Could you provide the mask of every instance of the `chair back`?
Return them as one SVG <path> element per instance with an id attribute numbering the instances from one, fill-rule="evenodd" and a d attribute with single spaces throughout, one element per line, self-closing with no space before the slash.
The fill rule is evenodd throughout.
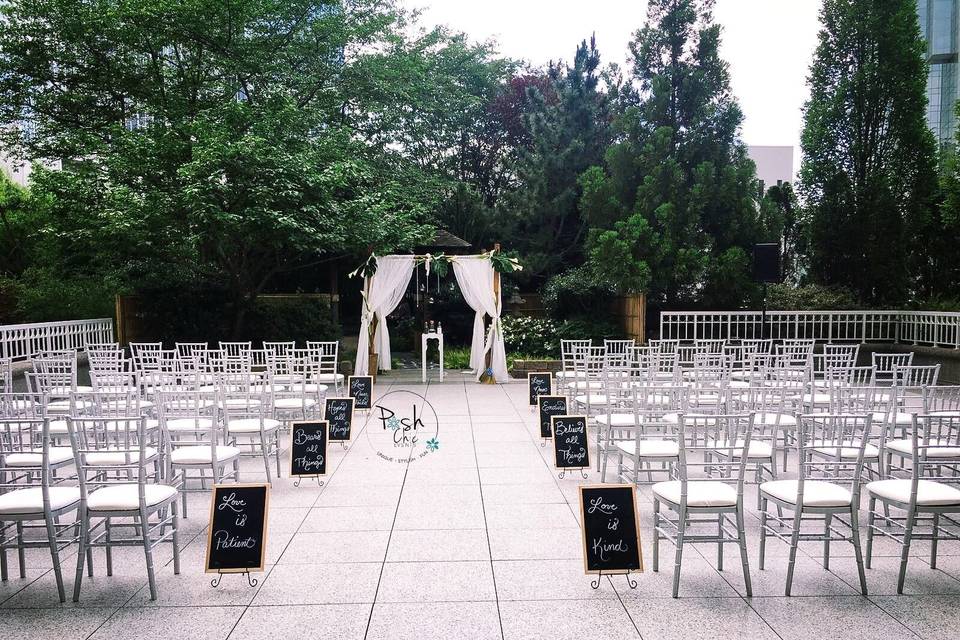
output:
<path id="1" fill-rule="evenodd" d="M 908 410 L 914 410 L 918 412 L 922 410 L 924 393 L 926 388 L 936 386 L 939 378 L 940 364 L 919 366 L 915 365 L 905 366 L 894 365 L 893 372 L 893 387 L 895 388 L 898 404 Z"/>
<path id="2" fill-rule="evenodd" d="M 23 489 L 40 487 L 44 512 L 51 512 L 50 487 L 62 484 L 70 484 L 76 477 L 59 469 L 55 476 L 51 468 L 51 449 L 53 445 L 50 433 L 49 418 L 27 417 L 16 418 L 2 417 L 0 421 L 0 494 Z"/>
<path id="3" fill-rule="evenodd" d="M 711 354 L 722 354 L 727 342 L 725 339 L 698 339 L 694 341 L 694 345 L 700 347 L 704 348 L 705 352 Z"/>
<path id="4" fill-rule="evenodd" d="M 916 505 L 919 481 L 923 480 L 950 484 L 957 488 L 960 481 L 960 416 L 951 416 L 922 415 L 914 416 L 910 435 L 911 449 L 902 466 L 892 465 L 889 471 L 891 478 L 907 478 L 911 479 L 910 504 Z"/>
<path id="5" fill-rule="evenodd" d="M 931 415 L 949 415 L 954 414 L 960 417 L 960 385 L 953 385 L 951 386 L 929 386 L 924 389 L 924 413 Z"/>
<path id="6" fill-rule="evenodd" d="M 328 378 L 337 374 L 339 365 L 338 359 L 339 349 L 339 342 L 335 341 L 318 342 L 308 341 L 306 362 L 311 376 L 324 376 Z"/>
<path id="7" fill-rule="evenodd" d="M 707 416 L 681 415 L 679 421 L 681 426 L 680 433 L 679 461 L 677 465 L 677 476 L 681 483 L 681 502 L 685 505 L 689 481 L 734 483 L 736 487 L 738 498 L 742 500 L 748 448 L 753 434 L 754 415 L 749 414 L 719 414 Z"/>
<path id="8" fill-rule="evenodd" d="M 807 414 L 799 416 L 797 430 L 798 474 L 798 504 L 802 504 L 804 485 L 807 480 L 825 480 L 846 487 L 853 496 L 855 505 L 859 503 L 860 480 L 864 461 L 864 453 L 870 431 L 871 417 L 868 413 L 854 414 Z M 856 455 L 849 455 L 852 450 Z"/>
<path id="9" fill-rule="evenodd" d="M 77 371 L 75 354 L 69 351 L 70 355 L 63 354 L 55 357 L 46 357 L 34 359 L 32 363 L 33 373 L 32 381 L 37 387 L 32 390 L 57 398 L 63 398 L 68 397 L 70 393 L 76 390 L 77 382 Z"/>
<path id="10" fill-rule="evenodd" d="M 219 349 L 225 353 L 225 355 L 232 357 L 247 355 L 252 349 L 252 342 L 248 341 L 232 342 L 219 341 Z"/>
<path id="11" fill-rule="evenodd" d="M 913 353 L 880 353 L 874 352 L 872 355 L 872 364 L 874 368 L 876 381 L 880 384 L 892 385 L 894 370 L 896 366 L 904 367 L 912 365 L 913 357 Z"/>
<path id="12" fill-rule="evenodd" d="M 576 364 L 578 354 L 584 349 L 591 346 L 591 340 L 561 340 L 561 352 L 562 370 L 565 372 L 573 372 L 577 369 Z"/>
<path id="13" fill-rule="evenodd" d="M 675 354 L 680 343 L 680 339 L 658 339 L 647 341 L 650 346 L 655 348 L 662 353 Z"/>

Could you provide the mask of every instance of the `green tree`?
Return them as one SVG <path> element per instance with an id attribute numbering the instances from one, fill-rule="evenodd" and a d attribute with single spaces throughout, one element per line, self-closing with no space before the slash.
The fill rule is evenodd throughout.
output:
<path id="1" fill-rule="evenodd" d="M 739 306 L 756 294 L 749 275 L 749 249 L 760 232 L 754 167 L 738 135 L 743 116 L 730 90 L 728 66 L 719 56 L 720 27 L 712 22 L 712 0 L 650 0 L 647 25 L 639 30 L 631 43 L 633 87 L 617 86 L 619 112 L 615 125 L 616 141 L 606 152 L 603 166 L 593 167 L 581 176 L 583 208 L 591 225 L 589 256 L 595 270 L 627 292 L 647 292 L 652 307 L 697 304 L 718 307 Z"/>
<path id="2" fill-rule="evenodd" d="M 581 190 L 577 177 L 590 166 L 599 162 L 610 139 L 609 118 L 605 95 L 598 89 L 600 54 L 592 37 L 589 44 L 584 40 L 577 48 L 572 65 L 550 65 L 548 72 L 553 84 L 546 90 L 533 86 L 529 90 L 530 110 L 525 119 L 529 143 L 516 167 L 518 186 L 502 207 L 511 238 L 525 266 L 522 276 L 538 283 L 567 267 L 582 263 L 587 226 L 581 212 Z"/>
<path id="3" fill-rule="evenodd" d="M 15 0 L 3 4 L 0 26 L 0 142 L 24 158 L 62 158 L 64 171 L 39 171 L 35 186 L 39 198 L 52 201 L 43 224 L 57 248 L 58 270 L 102 276 L 112 274 L 124 287 L 186 287 L 201 282 L 231 291 L 234 333 L 240 333 L 259 293 L 288 274 L 373 245 L 379 252 L 410 247 L 429 235 L 437 206 L 452 180 L 443 162 L 460 118 L 459 102 L 473 90 L 456 92 L 466 69 L 489 63 L 488 53 L 438 29 L 409 37 L 412 24 L 388 2 L 377 0 L 295 0 L 279 3 L 266 0 L 131 1 Z"/>
<path id="4" fill-rule="evenodd" d="M 914 290 L 918 261 L 907 259 L 908 251 L 927 256 L 928 244 L 937 225 L 929 223 L 936 211 L 937 185 L 935 141 L 925 122 L 925 50 L 913 0 L 825 0 L 821 14 L 822 29 L 809 76 L 811 95 L 804 109 L 803 150 L 800 190 L 807 207 L 809 279 L 819 284 L 848 287 L 868 304 L 903 303 Z"/>

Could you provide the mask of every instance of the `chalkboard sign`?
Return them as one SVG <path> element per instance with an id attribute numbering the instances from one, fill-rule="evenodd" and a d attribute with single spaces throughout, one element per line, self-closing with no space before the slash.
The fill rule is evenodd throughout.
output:
<path id="1" fill-rule="evenodd" d="M 206 572 L 233 573 L 260 571 L 264 569 L 265 559 L 269 489 L 269 484 L 227 484 L 213 486 L 206 556 Z"/>
<path id="2" fill-rule="evenodd" d="M 567 415 L 567 404 L 565 396 L 540 396 L 538 399 L 538 404 L 540 431 L 541 438 L 548 439 L 552 438 L 552 432 L 551 417 L 558 415 Z"/>
<path id="3" fill-rule="evenodd" d="M 355 400 L 355 409 L 370 409 L 372 406 L 372 396 L 373 380 L 372 376 L 348 376 L 348 386 L 349 396 Z"/>
<path id="4" fill-rule="evenodd" d="M 291 477 L 326 475 L 328 421 L 297 421 L 292 423 L 291 430 L 290 461 L 290 473 Z"/>
<path id="5" fill-rule="evenodd" d="M 590 467 L 589 457 L 587 427 L 587 418 L 583 416 L 564 416 L 551 416 L 555 457 L 555 465 L 557 469 L 581 469 Z"/>
<path id="6" fill-rule="evenodd" d="M 329 424 L 329 441 L 350 441 L 352 436 L 351 430 L 354 407 L 354 398 L 326 398 L 324 417 Z"/>
<path id="7" fill-rule="evenodd" d="M 549 372 L 531 372 L 527 373 L 528 383 L 529 406 L 537 406 L 537 398 L 540 396 L 548 396 L 552 394 L 552 374 Z"/>
<path id="8" fill-rule="evenodd" d="M 643 571 L 643 566 L 635 499 L 635 487 L 631 484 L 580 485 L 580 497 L 581 517 L 584 552 L 585 573 L 608 573 L 613 574 Z"/>

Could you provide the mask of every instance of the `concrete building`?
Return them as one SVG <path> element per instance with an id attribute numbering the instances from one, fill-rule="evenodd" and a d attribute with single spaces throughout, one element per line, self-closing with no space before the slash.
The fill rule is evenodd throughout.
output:
<path id="1" fill-rule="evenodd" d="M 794 157 L 794 148 L 790 146 L 766 146 L 748 145 L 748 155 L 755 162 L 758 179 L 763 183 L 761 191 L 783 182 L 793 183 L 794 179 L 793 161 Z"/>
<path id="2" fill-rule="evenodd" d="M 960 0 L 918 0 L 918 13 L 921 31 L 927 42 L 927 58 L 930 65 L 927 83 L 927 121 L 936 138 L 941 144 L 954 142 L 957 130 L 957 121 L 955 109 L 958 98 L 958 40 L 960 36 L 958 25 L 958 10 L 960 10 Z"/>

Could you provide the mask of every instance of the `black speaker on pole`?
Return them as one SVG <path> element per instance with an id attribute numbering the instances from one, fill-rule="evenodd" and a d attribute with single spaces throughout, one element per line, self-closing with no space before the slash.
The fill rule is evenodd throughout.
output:
<path id="1" fill-rule="evenodd" d="M 753 276 L 755 281 L 766 283 L 777 283 L 781 281 L 780 248 L 777 243 L 761 243 L 754 245 L 753 256 Z"/>

